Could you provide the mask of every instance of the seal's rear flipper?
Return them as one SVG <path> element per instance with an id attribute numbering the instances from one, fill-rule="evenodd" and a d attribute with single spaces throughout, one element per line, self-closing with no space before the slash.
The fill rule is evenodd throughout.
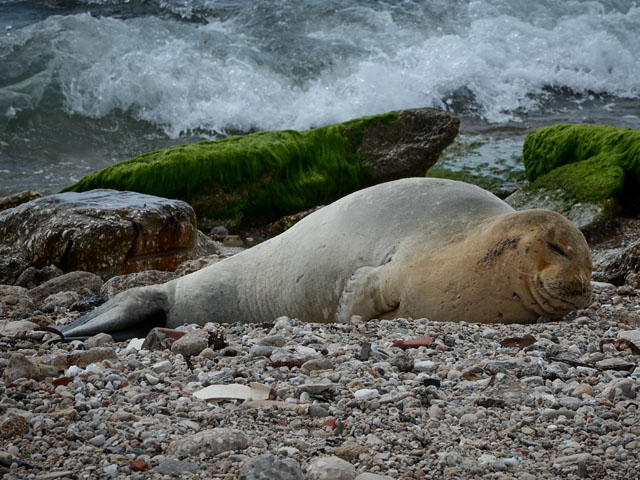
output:
<path id="1" fill-rule="evenodd" d="M 145 336 L 152 328 L 165 326 L 167 314 L 167 298 L 165 292 L 153 287 L 143 287 L 129 290 L 121 293 L 93 311 L 70 324 L 60 329 L 65 339 L 85 339 L 102 332 L 110 334 L 116 341 Z"/>

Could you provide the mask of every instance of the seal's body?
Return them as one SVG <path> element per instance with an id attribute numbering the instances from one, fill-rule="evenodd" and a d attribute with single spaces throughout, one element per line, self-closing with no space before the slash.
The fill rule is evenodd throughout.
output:
<path id="1" fill-rule="evenodd" d="M 230 258 L 189 275 L 158 286 L 143 287 L 126 291 L 62 330 L 66 336 L 87 336 L 102 331 L 112 332 L 123 331 L 121 336 L 130 336 L 153 326 L 175 327 L 184 323 L 229 322 L 268 322 L 283 314 L 311 322 L 345 321 L 358 314 L 364 318 L 423 317 L 438 321 L 529 323 L 541 316 L 556 318 L 587 305 L 591 299 L 590 279 L 591 257 L 585 238 L 569 221 L 556 213 L 540 210 L 517 212 L 492 194 L 473 185 L 442 179 L 410 178 L 378 185 L 353 193 L 312 214 L 281 235 Z"/>

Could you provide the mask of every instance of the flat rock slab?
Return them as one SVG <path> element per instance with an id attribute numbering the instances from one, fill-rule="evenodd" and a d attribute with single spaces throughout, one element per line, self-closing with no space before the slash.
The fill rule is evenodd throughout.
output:
<path id="1" fill-rule="evenodd" d="M 193 209 L 185 202 L 136 193 L 111 190 L 94 190 L 83 193 L 64 193 L 36 199 L 7 210 L 0 212 L 0 284 L 14 284 L 22 272 L 30 267 L 43 268 L 51 264 L 66 272 L 81 270 L 94 273 L 105 279 L 118 275 L 152 269 L 161 270 L 174 270 L 181 262 L 192 259 L 206 251 L 217 253 L 214 241 L 207 245 L 198 244 L 197 222 Z"/>

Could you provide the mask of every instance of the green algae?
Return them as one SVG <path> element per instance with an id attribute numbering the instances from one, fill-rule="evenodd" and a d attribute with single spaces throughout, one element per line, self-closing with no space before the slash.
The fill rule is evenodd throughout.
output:
<path id="1" fill-rule="evenodd" d="M 527 180 L 533 181 L 559 167 L 595 158 L 600 159 L 592 165 L 607 165 L 618 164 L 625 172 L 629 172 L 640 179 L 640 131 L 632 129 L 598 125 L 587 125 L 561 124 L 537 130 L 528 135 L 523 146 L 523 156 Z"/>
<path id="2" fill-rule="evenodd" d="M 262 222 L 328 202 L 367 185 L 368 175 L 357 153 L 366 128 L 379 124 L 390 124 L 398 118 L 397 111 L 386 114 L 371 116 L 301 132 L 291 130 L 264 132 L 174 147 L 141 155 L 96 172 L 61 191 L 79 192 L 99 188 L 127 190 L 165 197 L 181 199 L 189 202 L 200 216 L 225 219 L 259 218 Z"/>

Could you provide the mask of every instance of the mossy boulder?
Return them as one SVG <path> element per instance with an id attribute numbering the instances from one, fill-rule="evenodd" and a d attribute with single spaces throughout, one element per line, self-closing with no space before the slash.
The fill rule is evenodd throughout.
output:
<path id="1" fill-rule="evenodd" d="M 235 227 L 263 224 L 289 214 L 327 203 L 358 189 L 374 184 L 409 176 L 422 176 L 457 135 L 459 121 L 440 110 L 424 108 L 372 116 L 301 132 L 291 130 L 263 132 L 180 146 L 141 155 L 94 173 L 64 190 L 77 192 L 100 188 L 127 190 L 188 201 L 195 210 L 201 223 L 207 217 Z"/>
<path id="2" fill-rule="evenodd" d="M 614 218 L 619 206 L 635 207 L 636 201 L 633 197 L 633 186 L 640 182 L 640 131 L 626 128 L 592 125 L 556 125 L 535 131 L 526 138 L 523 149 L 523 156 L 526 177 L 532 183 L 506 200 L 516 208 L 549 208 L 565 215 L 576 223 L 585 233 L 593 235 Z"/>

